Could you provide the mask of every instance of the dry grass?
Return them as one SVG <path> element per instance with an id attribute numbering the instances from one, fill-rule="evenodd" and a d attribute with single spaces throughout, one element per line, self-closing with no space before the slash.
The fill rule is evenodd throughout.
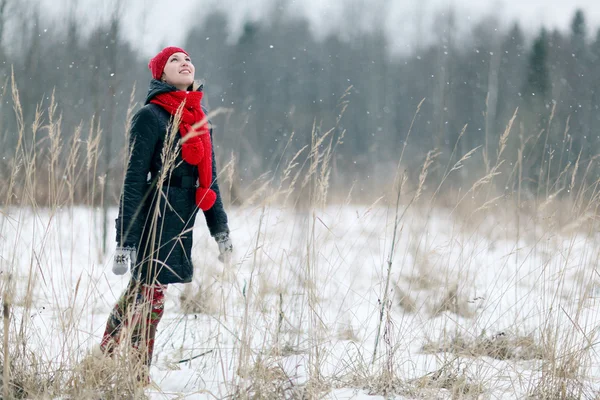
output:
<path id="1" fill-rule="evenodd" d="M 482 383 L 470 376 L 466 371 L 454 366 L 448 366 L 428 374 L 412 381 L 414 391 L 422 394 L 423 398 L 427 398 L 429 395 L 438 396 L 442 393 L 447 393 L 451 399 L 464 399 L 479 398 L 487 391 Z"/>
<path id="2" fill-rule="evenodd" d="M 422 351 L 426 353 L 450 353 L 459 356 L 476 358 L 479 357 L 489 357 L 500 360 L 542 360 L 546 354 L 543 347 L 535 339 L 532 334 L 523 336 L 505 332 L 501 332 L 491 336 L 487 336 L 483 333 L 476 337 L 465 337 L 465 335 L 458 334 L 450 338 L 444 338 L 435 342 L 429 341 L 423 345 Z"/>
<path id="3" fill-rule="evenodd" d="M 177 351 L 204 355 L 189 357 L 186 365 L 200 375 L 219 376 L 222 392 L 206 395 L 246 399 L 317 399 L 338 388 L 353 388 L 373 395 L 431 398 L 478 398 L 493 395 L 502 383 L 477 369 L 505 373 L 494 361 L 512 365 L 510 383 L 515 397 L 586 399 L 599 395 L 588 374 L 596 356 L 597 328 L 591 329 L 600 285 L 596 245 L 598 189 L 585 178 L 594 169 L 588 165 L 569 164 L 556 182 L 547 182 L 539 197 L 521 189 L 505 194 L 496 187 L 521 187 L 518 177 L 524 161 L 506 152 L 515 116 L 499 139 L 496 161 L 486 154 L 486 169 L 462 190 L 449 187 L 452 177 L 475 160 L 482 149 L 471 149 L 460 155 L 457 142 L 447 166 L 438 165 L 439 152 L 433 149 L 424 158 L 415 181 L 408 180 L 403 159 L 408 139 L 399 157 L 393 189 L 351 217 L 332 209 L 330 187 L 333 157 L 345 134 L 339 128 L 327 130 L 315 125 L 310 146 L 300 149 L 252 184 L 252 194 L 240 208 L 255 216 L 250 234 L 236 250 L 243 254 L 233 266 L 205 268 L 193 283 L 175 291 L 176 315 L 196 314 L 207 326 L 195 345 L 209 351 L 186 348 L 183 342 Z M 0 178 L 7 191 L 2 200 L 0 235 L 4 241 L 0 258 L 3 317 L 0 359 L 3 398 L 144 398 L 137 376 L 145 373 L 133 356 L 123 349 L 113 360 L 88 354 L 94 333 L 78 331 L 87 311 L 107 308 L 96 283 L 73 266 L 74 243 L 59 251 L 54 260 L 45 253 L 61 239 L 54 237 L 61 213 L 71 213 L 72 233 L 76 231 L 74 214 L 79 205 L 91 210 L 108 207 L 104 189 L 106 178 L 97 166 L 102 132 L 94 129 L 85 136 L 81 130 L 64 137 L 54 100 L 44 114 L 40 109 L 31 133 L 24 124 L 14 79 L 12 97 L 20 130 L 14 157 L 5 163 L 10 174 Z M 354 238 L 340 235 L 340 227 L 368 224 L 371 216 L 383 208 L 386 222 Z M 41 334 L 31 320 L 42 297 L 53 310 L 53 325 Z M 54 339 L 48 347 L 60 347 L 59 357 L 37 352 L 33 344 L 45 335 Z M 102 266 L 111 255 L 91 246 L 90 269 Z M 274 231 L 277 208 L 289 212 L 284 229 Z M 494 257 L 494 272 L 481 260 L 482 247 Z M 233 159 L 221 176 L 228 176 L 230 188 L 237 168 Z M 31 254 L 17 254 L 26 237 L 31 241 Z M 164 153 L 165 175 L 174 162 L 173 153 Z M 477 286 L 488 273 L 499 285 Z M 441 172 L 439 182 L 430 182 L 433 168 Z M 532 324 L 524 334 L 513 328 L 523 323 Z M 102 230 L 94 212 L 88 225 Z M 368 256 L 356 261 L 358 250 L 368 249 Z M 86 237 L 91 245 L 100 242 L 94 233 Z M 361 268 L 371 268 L 371 274 L 353 275 Z M 375 255 L 369 242 L 383 243 Z M 360 276 L 364 281 L 343 280 L 347 276 Z M 181 360 L 170 360 L 168 366 L 180 366 Z M 201 259 L 212 266 L 211 254 Z M 352 195 L 346 196 L 345 205 L 352 204 Z M 178 328 L 175 321 L 164 330 Z M 155 223 L 161 210 L 152 214 Z M 175 138 L 176 123 L 169 139 Z"/>
<path id="4" fill-rule="evenodd" d="M 146 384 L 137 377 L 143 380 L 147 373 L 145 366 L 141 366 L 135 359 L 130 359 L 133 355 L 122 354 L 116 357 L 107 357 L 92 354 L 84 358 L 72 371 L 66 384 L 67 390 L 67 395 L 74 399 L 121 399 L 125 398 L 136 399 L 145 399 L 144 389 Z"/>
<path id="5" fill-rule="evenodd" d="M 396 283 L 394 286 L 395 296 L 397 303 L 401 309 L 408 313 L 414 313 L 418 311 L 418 307 L 416 301 L 412 299 L 410 293 L 401 289 Z"/>
<path id="6" fill-rule="evenodd" d="M 295 377 L 290 377 L 282 367 L 271 360 L 266 360 L 259 356 L 254 362 L 250 363 L 248 369 L 239 369 L 238 374 L 244 379 L 243 383 L 238 384 L 234 391 L 233 398 L 254 400 L 263 399 L 301 399 L 305 398 L 302 394 L 303 388 L 295 385 Z"/>
<path id="7" fill-rule="evenodd" d="M 468 298 L 460 293 L 458 289 L 458 285 L 455 284 L 443 291 L 443 295 L 437 304 L 434 304 L 431 310 L 433 315 L 438 315 L 445 312 L 449 312 L 465 318 L 471 318 L 475 316 L 475 313 L 472 309 Z"/>
<path id="8" fill-rule="evenodd" d="M 181 311 L 186 314 L 203 314 L 218 315 L 220 305 L 218 302 L 218 296 L 215 290 L 210 285 L 199 283 L 198 285 L 194 284 L 187 284 L 179 296 Z"/>
<path id="9" fill-rule="evenodd" d="M 538 399 L 588 399 L 596 398 L 600 393 L 594 388 L 589 379 L 588 372 L 592 362 L 590 352 L 597 337 L 597 333 L 587 337 L 583 342 L 579 342 L 573 338 L 574 334 L 567 336 L 561 336 L 555 328 L 547 330 L 554 335 L 544 338 L 543 343 L 544 358 L 541 367 L 541 375 L 539 380 L 532 385 L 529 391 L 531 398 Z"/>

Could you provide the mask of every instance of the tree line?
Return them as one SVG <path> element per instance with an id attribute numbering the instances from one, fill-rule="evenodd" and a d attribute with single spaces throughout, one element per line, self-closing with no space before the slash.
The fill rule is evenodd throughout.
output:
<path id="1" fill-rule="evenodd" d="M 234 159 L 236 185 L 243 189 L 260 176 L 274 174 L 300 149 L 311 143 L 313 130 L 320 134 L 333 128 L 332 137 L 343 138 L 343 144 L 337 148 L 332 165 L 332 185 L 343 191 L 353 185 L 365 194 L 391 182 L 404 144 L 409 148 L 401 167 L 416 180 L 427 153 L 435 148 L 439 163 L 429 174 L 442 178 L 445 165 L 452 165 L 471 150 L 476 149 L 462 168 L 448 179 L 447 185 L 460 186 L 476 180 L 483 170 L 492 171 L 501 150 L 504 161 L 499 167 L 498 188 L 505 191 L 524 189 L 535 195 L 567 183 L 566 169 L 575 165 L 588 166 L 585 179 L 594 181 L 599 173 L 594 158 L 600 153 L 600 134 L 597 130 L 600 101 L 600 31 L 591 39 L 583 10 L 575 12 L 569 31 L 541 29 L 535 37 L 527 37 L 518 22 L 506 30 L 491 16 L 473 25 L 467 38 L 459 38 L 455 12 L 438 15 L 432 44 L 420 45 L 410 54 L 394 55 L 383 31 L 337 35 L 316 40 L 306 21 L 288 18 L 282 9 L 272 15 L 269 24 L 247 22 L 238 40 L 230 41 L 226 16 L 215 12 L 189 32 L 183 43 L 165 43 L 184 47 L 193 57 L 198 76 L 205 81 L 206 104 L 211 111 L 222 107 L 225 111 L 214 117 L 216 153 L 221 166 Z M 141 106 L 150 76 L 142 51 L 123 39 L 123 22 L 118 9 L 90 34 L 84 35 L 76 12 L 65 11 L 65 24 L 44 29 L 39 9 L 24 11 L 17 25 L 19 41 L 7 46 L 6 23 L 19 17 L 19 2 L 0 0 L 0 67 L 4 75 L 0 113 L 0 173 L 7 175 L 8 160 L 16 147 L 18 124 L 11 95 L 12 73 L 18 89 L 26 127 L 32 125 L 38 108 L 48 107 L 54 95 L 58 105 L 65 141 L 79 127 L 84 131 L 102 130 L 99 175 L 106 175 L 107 188 L 106 199 L 116 203 L 123 171 L 126 118 L 131 97 Z M 503 136 L 514 115 L 510 135 Z"/>

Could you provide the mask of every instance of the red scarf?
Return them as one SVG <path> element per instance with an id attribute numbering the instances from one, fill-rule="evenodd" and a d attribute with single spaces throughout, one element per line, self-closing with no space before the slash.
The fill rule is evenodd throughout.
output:
<path id="1" fill-rule="evenodd" d="M 196 191 L 196 204 L 204 211 L 210 209 L 216 201 L 216 193 L 210 187 L 212 183 L 212 149 L 208 122 L 194 129 L 192 125 L 205 120 L 206 116 L 201 107 L 202 91 L 173 91 L 156 95 L 150 102 L 159 105 L 172 115 L 176 115 L 181 104 L 185 102 L 182 112 L 179 130 L 183 140 L 181 152 L 183 160 L 190 164 L 198 166 L 199 180 L 199 186 Z"/>

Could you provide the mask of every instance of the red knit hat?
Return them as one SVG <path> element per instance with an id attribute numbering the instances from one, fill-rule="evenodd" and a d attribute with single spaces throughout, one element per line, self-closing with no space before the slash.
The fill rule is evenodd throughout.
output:
<path id="1" fill-rule="evenodd" d="M 157 80 L 161 78 L 164 68 L 170 56 L 175 53 L 180 52 L 184 53 L 189 56 L 189 54 L 184 50 L 178 47 L 167 47 L 162 50 L 155 56 L 149 62 L 148 66 L 152 73 L 153 78 Z"/>

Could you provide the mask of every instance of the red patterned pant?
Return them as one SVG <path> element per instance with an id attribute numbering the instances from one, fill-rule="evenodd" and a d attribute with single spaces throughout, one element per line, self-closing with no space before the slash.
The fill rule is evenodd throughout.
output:
<path id="1" fill-rule="evenodd" d="M 130 340 L 131 347 L 136 350 L 142 362 L 149 367 L 152 361 L 154 343 L 157 326 L 164 312 L 164 304 L 167 285 L 156 284 L 152 285 L 142 284 L 132 280 L 114 307 L 108 319 L 101 344 L 102 351 L 110 356 L 123 339 Z M 129 332 L 129 336 L 123 336 L 125 332 Z"/>

